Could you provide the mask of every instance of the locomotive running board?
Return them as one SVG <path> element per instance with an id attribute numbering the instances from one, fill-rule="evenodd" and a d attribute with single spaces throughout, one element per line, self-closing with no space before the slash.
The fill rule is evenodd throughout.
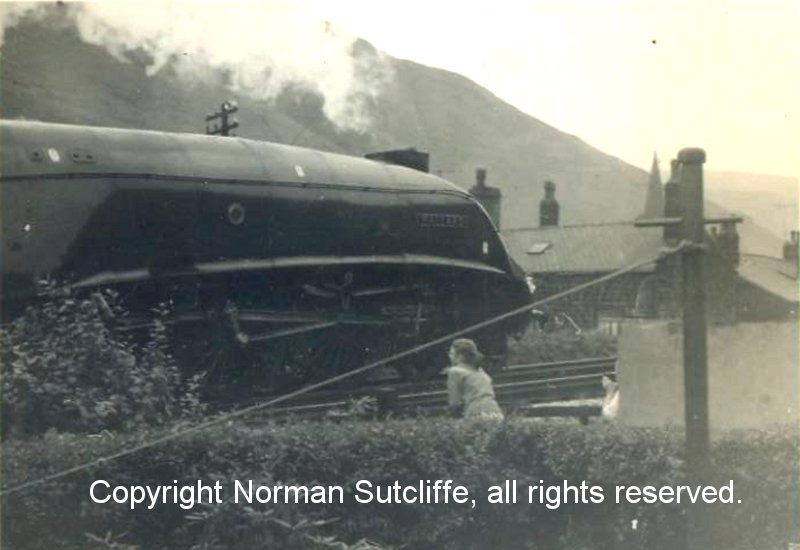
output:
<path id="1" fill-rule="evenodd" d="M 250 312 L 246 311 L 236 313 L 236 322 L 289 323 L 299 323 L 303 326 L 251 336 L 247 336 L 248 341 L 256 341 L 272 339 L 272 334 L 290 335 L 321 328 L 345 325 L 386 326 L 395 323 L 398 319 L 362 318 L 351 316 L 339 316 L 331 317 L 300 315 L 293 316 L 278 312 L 271 314 L 263 312 Z M 193 314 L 184 314 L 158 319 L 159 323 L 168 326 L 186 323 L 206 322 L 214 319 L 205 313 L 198 312 Z M 129 323 L 119 325 L 116 329 L 123 332 L 140 330 L 152 327 L 156 320 L 148 320 L 133 319 Z M 422 323 L 428 320 L 424 318 L 414 320 Z"/>
<path id="2" fill-rule="evenodd" d="M 410 254 L 395 255 L 349 256 L 311 256 L 278 258 L 255 260 L 240 260 L 225 262 L 211 262 L 197 263 L 192 267 L 165 272 L 161 271 L 154 273 L 148 269 L 137 269 L 122 271 L 112 271 L 102 272 L 82 279 L 68 286 L 72 288 L 83 288 L 164 278 L 221 274 L 236 272 L 251 272 L 300 267 L 323 266 L 376 265 L 419 265 L 462 269 L 502 275 L 507 275 L 501 269 L 477 262 L 428 255 Z"/>

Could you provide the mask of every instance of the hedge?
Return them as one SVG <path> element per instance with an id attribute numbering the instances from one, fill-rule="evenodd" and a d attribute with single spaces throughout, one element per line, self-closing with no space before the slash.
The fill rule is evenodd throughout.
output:
<path id="1" fill-rule="evenodd" d="M 578 334 L 564 332 L 550 333 L 538 331 L 532 324 L 518 339 L 509 339 L 509 364 L 549 362 L 612 356 L 616 355 L 617 343 L 616 337 L 597 331 L 582 332 Z"/>
<path id="2" fill-rule="evenodd" d="M 614 494 L 614 485 L 675 485 L 686 483 L 681 433 L 661 430 L 636 430 L 599 422 L 584 427 L 572 422 L 511 418 L 495 429 L 469 427 L 449 419 L 373 422 L 314 422 L 278 425 L 254 421 L 230 423 L 189 435 L 51 483 L 4 496 L 3 541 L 9 548 L 55 549 L 74 548 L 244 548 L 572 549 L 593 548 L 656 549 L 681 547 L 687 507 L 669 504 L 600 504 L 565 504 L 553 509 L 538 503 L 528 504 L 524 489 L 518 504 L 489 504 L 484 500 L 489 487 L 516 479 L 521 490 L 528 485 L 568 483 L 601 486 L 607 498 Z M 705 483 L 721 486 L 732 480 L 739 503 L 709 506 L 711 517 L 709 532 L 716 548 L 785 550 L 790 542 L 798 542 L 798 433 L 775 429 L 769 432 L 732 433 L 713 444 L 713 467 Z M 89 498 L 89 484 L 99 478 L 123 486 L 222 481 L 226 488 L 236 480 L 253 480 L 257 484 L 354 486 L 359 479 L 383 485 L 441 479 L 465 486 L 478 501 L 476 506 L 451 504 L 358 504 L 348 492 L 344 504 L 232 504 L 207 505 L 185 510 L 174 504 L 158 504 L 154 510 L 131 510 L 123 505 L 95 504 Z M 51 434 L 36 440 L 6 442 L 4 450 L 4 484 L 7 488 L 160 435 L 154 432 L 119 437 Z"/>

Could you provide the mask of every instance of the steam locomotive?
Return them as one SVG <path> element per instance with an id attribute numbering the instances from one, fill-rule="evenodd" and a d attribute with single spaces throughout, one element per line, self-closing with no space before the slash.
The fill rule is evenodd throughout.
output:
<path id="1" fill-rule="evenodd" d="M 35 298 L 37 280 L 47 276 L 66 283 L 77 292 L 97 293 L 112 288 L 129 314 L 116 321 L 119 329 L 133 333 L 153 325 L 156 307 L 171 336 L 174 356 L 185 368 L 205 373 L 211 384 L 236 383 L 275 390 L 322 378 L 405 349 L 520 306 L 531 300 L 523 273 L 510 258 L 486 212 L 468 193 L 437 177 L 405 167 L 302 148 L 245 139 L 17 121 L 1 121 L 0 200 L 2 211 L 2 303 L 4 314 L 18 310 Z M 525 320 L 512 319 L 473 335 L 489 355 L 502 355 L 507 334 L 520 330 Z M 398 368 L 415 376 L 438 371 L 447 361 L 441 349 Z"/>

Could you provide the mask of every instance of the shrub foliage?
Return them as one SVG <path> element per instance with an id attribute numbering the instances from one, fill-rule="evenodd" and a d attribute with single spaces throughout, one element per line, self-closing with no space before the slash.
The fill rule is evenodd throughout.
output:
<path id="1" fill-rule="evenodd" d="M 576 333 L 567 331 L 552 332 L 540 331 L 532 324 L 519 339 L 509 341 L 509 363 L 514 364 L 547 362 L 615 356 L 617 344 L 615 337 L 596 331 Z"/>
<path id="2" fill-rule="evenodd" d="M 669 504 L 614 504 L 615 485 L 673 485 L 685 483 L 681 434 L 656 430 L 633 430 L 599 422 L 584 428 L 575 423 L 511 418 L 493 432 L 480 431 L 443 418 L 412 421 L 298 423 L 289 425 L 230 423 L 176 439 L 149 450 L 27 491 L 5 495 L 5 538 L 11 548 L 86 548 L 87 534 L 141 548 L 280 548 L 539 549 L 653 549 L 681 547 L 687 507 Z M 712 472 L 704 482 L 720 486 L 733 480 L 738 504 L 712 505 L 709 532 L 716 548 L 784 548 L 797 539 L 798 456 L 797 433 L 780 432 L 735 434 L 714 444 Z M 11 486 L 137 443 L 148 436 L 141 434 L 116 438 L 53 434 L 39 441 L 12 441 L 5 450 L 5 485 Z M 222 482 L 224 504 L 199 506 L 187 511 L 174 504 L 158 504 L 154 510 L 91 502 L 88 495 L 89 484 L 99 478 L 115 485 L 160 485 Z M 447 478 L 468 488 L 478 504 L 358 504 L 351 490 L 359 479 L 386 486 L 399 481 L 402 485 Z M 344 504 L 233 504 L 233 479 L 267 485 L 339 485 L 346 489 Z M 563 504 L 552 510 L 539 502 L 527 503 L 526 485 L 558 485 L 565 481 L 578 486 L 581 482 L 602 487 L 607 500 L 601 504 Z M 488 504 L 488 489 L 506 480 L 517 480 L 521 495 L 517 504 Z"/>
<path id="3" fill-rule="evenodd" d="M 146 424 L 158 424 L 188 413 L 195 414 L 202 408 L 197 397 L 195 380 L 183 381 L 169 353 L 165 327 L 156 320 L 143 342 L 124 339 L 112 329 L 107 317 L 125 314 L 115 303 L 112 294 L 77 297 L 50 286 L 44 289 L 42 301 L 5 326 L 0 334 L 2 348 L 4 433 L 18 435 L 41 433 L 49 429 L 60 431 L 97 432 L 104 430 L 123 430 Z"/>

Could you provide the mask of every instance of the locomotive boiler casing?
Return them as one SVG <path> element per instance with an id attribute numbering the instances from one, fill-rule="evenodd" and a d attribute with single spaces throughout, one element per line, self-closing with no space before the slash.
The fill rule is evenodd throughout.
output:
<path id="1" fill-rule="evenodd" d="M 77 126 L 21 121 L 0 122 L 0 206 L 2 213 L 2 299 L 5 312 L 13 312 L 33 299 L 37 279 L 51 277 L 80 289 L 112 288 L 137 289 L 139 303 L 132 304 L 143 311 L 190 286 L 197 309 L 222 308 L 224 303 L 290 315 L 362 316 L 398 329 L 417 309 L 416 341 L 427 334 L 441 334 L 524 304 L 529 297 L 523 276 L 509 256 L 485 211 L 469 194 L 442 179 L 410 169 L 332 153 L 236 138 Z M 512 329 L 509 322 L 489 340 Z"/>

